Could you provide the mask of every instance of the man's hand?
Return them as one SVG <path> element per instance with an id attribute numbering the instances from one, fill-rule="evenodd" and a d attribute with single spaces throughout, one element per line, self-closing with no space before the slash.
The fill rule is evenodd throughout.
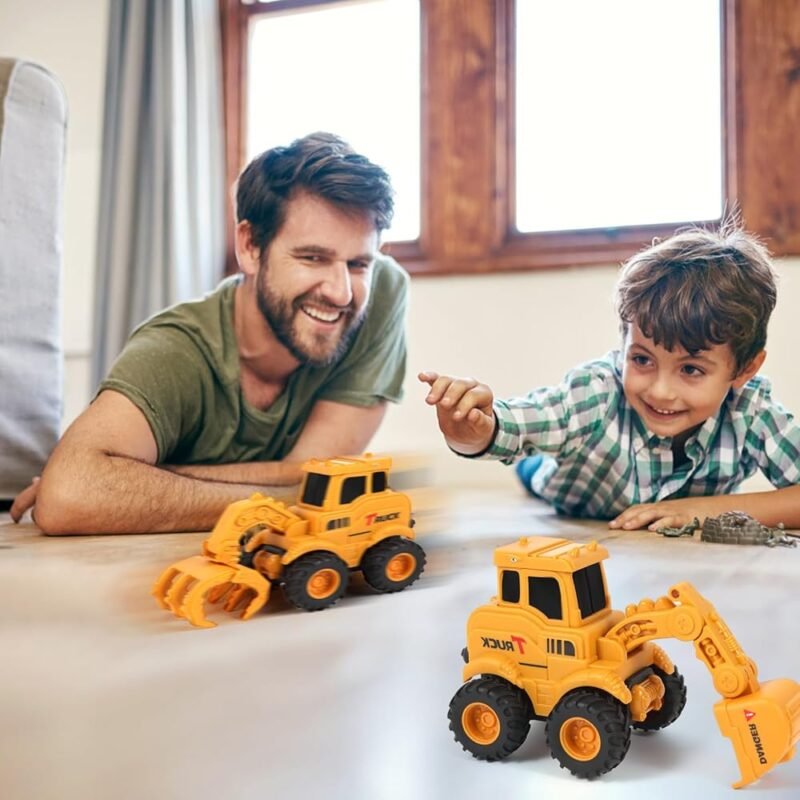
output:
<path id="1" fill-rule="evenodd" d="M 19 523 L 26 511 L 33 508 L 35 504 L 37 496 L 40 478 L 37 476 L 32 479 L 31 484 L 16 496 L 10 509 L 10 514 L 12 519 L 15 523 Z"/>
<path id="2" fill-rule="evenodd" d="M 728 496 L 710 496 L 683 498 L 631 506 L 610 522 L 609 527 L 613 529 L 637 530 L 646 528 L 653 531 L 663 527 L 682 527 L 696 518 L 702 523 L 706 517 L 713 517 L 733 508 L 736 502 Z"/>
<path id="3" fill-rule="evenodd" d="M 420 372 L 417 378 L 431 387 L 426 399 L 427 404 L 436 406 L 438 424 L 449 446 L 457 452 L 467 455 L 472 455 L 483 451 L 490 446 L 495 430 L 495 417 L 492 405 L 493 401 L 493 393 L 489 387 L 470 378 L 465 379 L 442 376 L 434 372 Z"/>

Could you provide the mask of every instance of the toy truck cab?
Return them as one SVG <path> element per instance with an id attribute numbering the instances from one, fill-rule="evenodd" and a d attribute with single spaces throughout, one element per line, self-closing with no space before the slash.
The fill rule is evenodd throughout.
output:
<path id="1" fill-rule="evenodd" d="M 599 659 L 598 643 L 602 636 L 622 618 L 622 613 L 611 609 L 602 562 L 609 553 L 595 542 L 579 547 L 562 539 L 537 537 L 520 541 L 496 549 L 494 559 L 497 568 L 498 594 L 489 603 L 474 610 L 468 621 L 464 681 L 478 674 L 498 674 L 525 690 L 532 699 L 536 716 L 546 717 L 561 694 L 572 682 L 567 680 L 570 675 L 587 668 Z M 622 669 L 622 678 L 638 667 L 631 664 L 629 669 Z"/>
<path id="2" fill-rule="evenodd" d="M 407 495 L 393 491 L 387 482 L 392 459 L 368 457 L 333 458 L 325 461 L 311 460 L 302 466 L 305 474 L 299 493 L 299 500 L 291 509 L 308 522 L 308 534 L 324 537 L 330 544 L 335 544 L 350 567 L 357 566 L 366 541 L 373 543 L 389 536 L 397 535 L 413 538 L 413 523 L 410 500 Z"/>

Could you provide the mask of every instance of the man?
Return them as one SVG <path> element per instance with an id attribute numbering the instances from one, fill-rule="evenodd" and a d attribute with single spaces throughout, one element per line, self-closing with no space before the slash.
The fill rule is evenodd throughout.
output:
<path id="1" fill-rule="evenodd" d="M 17 497 L 11 512 L 16 521 L 35 503 L 35 522 L 47 534 L 167 531 L 209 529 L 227 504 L 269 486 L 287 486 L 299 481 L 302 461 L 363 451 L 381 422 L 386 402 L 400 399 L 405 366 L 404 318 L 408 278 L 394 261 L 378 253 L 380 234 L 390 223 L 393 210 L 392 191 L 387 174 L 333 135 L 317 133 L 264 153 L 248 164 L 237 184 L 236 256 L 242 274 L 226 280 L 203 300 L 180 304 L 153 317 L 135 331 L 87 410 L 70 426 L 55 449 L 40 479 Z"/>

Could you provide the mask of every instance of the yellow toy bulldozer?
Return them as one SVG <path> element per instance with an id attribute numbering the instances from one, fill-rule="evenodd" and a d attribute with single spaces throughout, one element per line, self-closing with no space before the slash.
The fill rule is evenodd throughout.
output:
<path id="1" fill-rule="evenodd" d="M 351 570 L 360 569 L 367 583 L 378 592 L 397 592 L 417 580 L 425 565 L 425 553 L 415 541 L 409 496 L 392 490 L 388 484 L 391 458 L 359 457 L 342 457 L 324 461 L 312 460 L 303 465 L 304 476 L 296 505 L 289 506 L 258 493 L 228 506 L 203 545 L 203 555 L 181 560 L 162 573 L 152 591 L 160 605 L 199 627 L 215 626 L 202 612 L 205 599 L 212 603 L 224 601 L 224 609 L 231 612 L 246 603 L 241 619 L 248 619 L 268 602 L 272 583 L 280 583 L 287 599 L 295 606 L 311 611 L 325 609 L 343 596 Z"/>
<path id="2" fill-rule="evenodd" d="M 696 655 L 709 668 L 716 691 L 724 698 L 713 707 L 721 733 L 732 741 L 742 777 L 733 787 L 745 786 L 793 755 L 800 735 L 800 685 L 784 678 L 758 685 L 756 664 L 747 657 L 713 606 L 688 583 L 677 584 L 656 601 L 646 599 L 622 612 L 611 609 L 602 562 L 609 553 L 595 542 L 579 545 L 558 538 L 532 537 L 495 549 L 495 562 L 498 572 L 498 596 L 472 613 L 468 621 L 462 687 L 454 694 L 449 711 L 450 727 L 459 743 L 477 758 L 491 761 L 505 758 L 524 742 L 532 719 L 546 720 L 545 735 L 552 756 L 577 777 L 594 778 L 618 767 L 628 751 L 632 728 L 648 731 L 663 729 L 677 720 L 687 700 L 684 680 L 666 653 L 651 640 L 669 638 L 693 642 Z"/>

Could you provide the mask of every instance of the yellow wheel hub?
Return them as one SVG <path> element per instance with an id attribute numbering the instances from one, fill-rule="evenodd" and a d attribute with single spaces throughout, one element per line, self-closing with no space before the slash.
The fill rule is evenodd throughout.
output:
<path id="1" fill-rule="evenodd" d="M 475 702 L 468 705 L 462 713 L 462 727 L 471 740 L 480 745 L 489 745 L 497 739 L 500 733 L 500 721 L 494 710 L 484 703 Z"/>
<path id="2" fill-rule="evenodd" d="M 388 579 L 394 582 L 399 582 L 404 580 L 411 576 L 416 566 L 416 560 L 413 555 L 406 553 L 401 553 L 396 555 L 387 562 L 386 567 L 386 575 Z"/>
<path id="3" fill-rule="evenodd" d="M 317 571 L 310 577 L 307 583 L 307 592 L 310 597 L 317 600 L 326 598 L 336 592 L 341 582 L 341 578 L 339 574 L 336 570 L 329 568 L 325 568 Z"/>
<path id="4" fill-rule="evenodd" d="M 593 759 L 599 754 L 601 746 L 601 737 L 596 727 L 582 717 L 573 717 L 564 722 L 560 729 L 559 737 L 562 748 L 572 758 L 579 761 L 589 761 Z"/>

